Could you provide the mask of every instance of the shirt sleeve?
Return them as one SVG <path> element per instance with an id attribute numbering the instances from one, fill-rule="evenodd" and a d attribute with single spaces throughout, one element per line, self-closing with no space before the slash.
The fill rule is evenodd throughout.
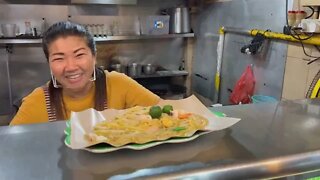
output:
<path id="1" fill-rule="evenodd" d="M 119 91 L 124 90 L 122 96 L 123 94 L 124 98 L 120 98 L 125 101 L 125 108 L 129 108 L 135 106 L 149 106 L 154 105 L 158 103 L 160 99 L 159 96 L 158 96 L 147 89 L 131 78 L 122 73 L 110 72 L 117 76 L 117 84 Z"/>
<path id="2" fill-rule="evenodd" d="M 42 89 L 43 88 L 36 88 L 33 92 L 24 98 L 23 97 L 22 103 L 19 109 L 19 110 L 15 116 L 12 120 L 10 124 L 10 126 L 15 125 L 38 123 L 48 122 L 48 116 L 46 108 L 45 101 L 44 93 Z"/>

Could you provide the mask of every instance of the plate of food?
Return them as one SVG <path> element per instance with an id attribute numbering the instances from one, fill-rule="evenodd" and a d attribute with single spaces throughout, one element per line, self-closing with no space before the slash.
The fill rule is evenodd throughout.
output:
<path id="1" fill-rule="evenodd" d="M 80 112 L 72 112 L 71 116 L 71 120 L 66 122 L 65 135 L 66 133 L 65 144 L 72 149 L 82 149 L 96 153 L 103 153 L 115 151 L 121 149 L 143 150 L 151 147 L 166 143 L 179 143 L 191 141 L 202 135 L 216 130 L 220 130 L 231 126 L 239 121 L 239 118 L 221 117 L 217 117 L 212 113 L 195 97 L 191 97 L 181 100 L 165 100 L 155 106 L 144 107 L 138 106 L 123 110 L 108 109 L 102 112 L 95 111 L 94 109 L 90 109 Z"/>
<path id="2" fill-rule="evenodd" d="M 177 137 L 171 138 L 165 141 L 155 141 L 142 144 L 129 144 L 124 146 L 118 147 L 114 147 L 108 144 L 104 143 L 97 144 L 89 147 L 83 148 L 84 150 L 95 153 L 105 153 L 115 151 L 122 149 L 142 150 L 156 146 L 161 144 L 170 143 L 181 143 L 191 141 L 208 132 L 204 131 L 202 132 L 197 132 L 190 137 L 184 137 L 186 138 L 181 137 Z M 65 145 L 71 148 L 71 137 L 70 135 L 66 135 L 66 137 L 64 141 Z"/>

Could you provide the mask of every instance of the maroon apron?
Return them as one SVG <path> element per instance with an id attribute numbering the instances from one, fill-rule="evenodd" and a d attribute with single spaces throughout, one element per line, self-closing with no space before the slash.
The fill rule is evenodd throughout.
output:
<path id="1" fill-rule="evenodd" d="M 52 106 L 51 108 L 50 100 L 50 96 L 49 92 L 48 87 L 49 86 L 46 85 L 42 86 L 44 93 L 45 97 L 46 109 L 48 114 L 49 122 L 57 121 L 55 109 Z M 107 101 L 105 101 L 104 106 L 104 110 L 107 109 Z"/>

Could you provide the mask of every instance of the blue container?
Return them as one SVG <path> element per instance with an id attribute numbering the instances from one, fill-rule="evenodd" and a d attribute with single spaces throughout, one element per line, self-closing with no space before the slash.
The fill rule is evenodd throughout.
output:
<path id="1" fill-rule="evenodd" d="M 252 103 L 256 103 L 271 102 L 277 102 L 277 99 L 273 98 L 275 97 L 260 95 L 255 95 L 251 97 Z"/>

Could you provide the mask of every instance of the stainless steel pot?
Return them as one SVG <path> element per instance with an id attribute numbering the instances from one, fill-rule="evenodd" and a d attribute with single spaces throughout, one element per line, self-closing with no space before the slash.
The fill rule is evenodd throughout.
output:
<path id="1" fill-rule="evenodd" d="M 1 24 L 1 30 L 3 34 L 4 37 L 15 37 L 18 30 L 18 28 L 16 24 Z"/>
<path id="2" fill-rule="evenodd" d="M 121 64 L 112 64 L 111 66 L 110 64 L 111 70 L 112 70 L 122 73 L 126 73 L 126 66 Z"/>
<path id="3" fill-rule="evenodd" d="M 190 17 L 189 8 L 185 7 L 178 7 L 176 8 L 171 8 L 163 11 L 163 14 L 167 14 L 170 15 L 169 31 L 171 34 L 180 33 L 188 33 L 191 31 L 190 22 Z"/>
<path id="4" fill-rule="evenodd" d="M 149 75 L 154 74 L 156 71 L 156 66 L 152 64 L 145 64 L 144 66 L 143 64 L 142 70 L 144 74 Z"/>
<path id="5" fill-rule="evenodd" d="M 136 77 L 141 75 L 141 72 L 142 68 L 140 64 L 136 63 L 132 63 L 128 65 L 128 75 L 131 77 Z"/>

